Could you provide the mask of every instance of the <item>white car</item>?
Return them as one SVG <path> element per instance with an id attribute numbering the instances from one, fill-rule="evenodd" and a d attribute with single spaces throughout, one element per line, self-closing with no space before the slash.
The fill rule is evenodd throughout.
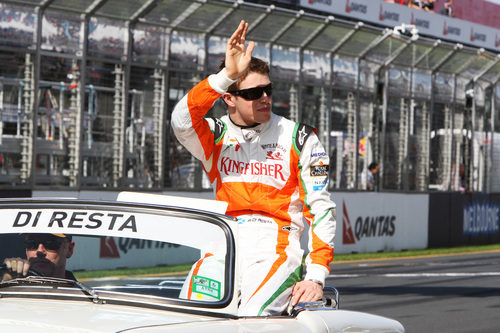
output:
<path id="1" fill-rule="evenodd" d="M 67 269 L 73 271 L 77 281 L 43 276 L 31 269 L 27 276 L 11 276 L 0 283 L 0 332 L 148 332 L 288 332 L 404 332 L 403 326 L 394 320 L 370 314 L 338 309 L 338 295 L 333 287 L 325 287 L 325 297 L 322 301 L 302 303 L 283 315 L 266 317 L 237 317 L 237 298 L 237 224 L 234 219 L 221 213 L 226 208 L 216 201 L 134 194 L 150 204 L 119 201 L 135 199 L 129 195 L 117 201 L 93 201 L 62 199 L 0 199 L 0 259 L 25 256 L 24 239 L 32 234 L 70 234 L 75 244 L 74 254 L 68 259 Z M 0 278 L 9 270 L 4 264 L 0 269 Z M 199 209 L 184 207 L 193 205 Z"/>

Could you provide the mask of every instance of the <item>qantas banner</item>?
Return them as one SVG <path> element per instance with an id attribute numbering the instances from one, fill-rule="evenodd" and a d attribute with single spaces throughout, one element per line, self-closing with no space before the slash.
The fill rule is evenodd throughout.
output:
<path id="1" fill-rule="evenodd" d="M 300 0 L 300 5 L 307 8 L 330 13 L 363 21 L 391 27 L 407 24 L 415 25 L 421 35 L 429 35 L 440 39 L 472 45 L 492 50 L 500 51 L 500 30 L 487 26 L 445 16 L 435 13 L 430 13 L 423 10 L 413 9 L 406 6 L 386 2 L 382 0 Z"/>
<path id="2" fill-rule="evenodd" d="M 124 267 L 137 267 L 138 263 L 143 267 L 147 267 L 159 265 L 166 265 L 185 264 L 194 262 L 200 258 L 200 251 L 189 247 L 155 241 L 139 239 L 112 237 L 103 237 L 99 239 L 78 236 L 74 236 L 75 246 L 75 251 L 68 263 L 69 270 L 90 269 L 110 269 Z"/>
<path id="3" fill-rule="evenodd" d="M 332 195 L 333 199 L 337 205 L 337 227 L 335 241 L 335 253 L 341 253 L 389 251 L 395 251 L 411 249 L 422 249 L 427 248 L 428 236 L 428 195 L 380 193 L 369 192 L 365 193 L 349 193 L 339 192 Z"/>

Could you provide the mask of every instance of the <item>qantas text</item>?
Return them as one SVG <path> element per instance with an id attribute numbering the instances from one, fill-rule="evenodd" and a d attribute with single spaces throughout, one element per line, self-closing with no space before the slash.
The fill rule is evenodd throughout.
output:
<path id="1" fill-rule="evenodd" d="M 359 217 L 356 219 L 355 226 L 355 235 L 358 240 L 364 237 L 372 237 L 389 236 L 393 236 L 395 232 L 395 224 L 396 216 L 376 216 L 374 217 L 364 217 L 366 218 Z"/>

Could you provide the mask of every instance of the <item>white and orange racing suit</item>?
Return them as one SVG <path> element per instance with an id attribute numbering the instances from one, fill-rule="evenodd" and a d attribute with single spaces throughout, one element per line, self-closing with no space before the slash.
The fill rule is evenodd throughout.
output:
<path id="1" fill-rule="evenodd" d="M 234 124 L 227 115 L 219 119 L 203 118 L 214 103 L 234 81 L 228 79 L 223 70 L 198 83 L 176 106 L 172 115 L 172 126 L 178 140 L 201 162 L 211 182 L 215 182 L 216 199 L 228 202 L 227 214 L 237 218 L 239 225 L 238 247 L 240 299 L 239 315 L 246 316 L 280 314 L 285 310 L 290 299 L 293 285 L 302 279 L 302 263 L 303 251 L 300 245 L 300 238 L 304 230 L 304 218 L 309 225 L 309 251 L 306 261 L 306 274 L 304 279 L 318 281 L 324 284 L 333 256 L 333 243 L 336 225 L 335 218 L 335 206 L 327 190 L 329 158 L 312 128 L 273 114 L 268 122 L 249 128 L 242 128 Z"/>

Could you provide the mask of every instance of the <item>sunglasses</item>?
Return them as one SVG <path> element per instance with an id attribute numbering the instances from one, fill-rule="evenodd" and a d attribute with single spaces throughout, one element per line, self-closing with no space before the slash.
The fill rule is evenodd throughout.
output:
<path id="1" fill-rule="evenodd" d="M 39 244 L 43 244 L 44 248 L 48 251 L 58 251 L 62 244 L 61 240 L 54 239 L 50 240 L 33 240 L 29 239 L 24 241 L 25 248 L 28 250 L 34 250 L 38 249 L 39 245 Z"/>
<path id="2" fill-rule="evenodd" d="M 247 100 L 255 100 L 260 99 L 264 92 L 265 92 L 267 96 L 272 96 L 272 85 L 271 83 L 265 86 L 257 87 L 245 89 L 232 91 L 227 92 L 235 96 L 239 96 Z"/>

